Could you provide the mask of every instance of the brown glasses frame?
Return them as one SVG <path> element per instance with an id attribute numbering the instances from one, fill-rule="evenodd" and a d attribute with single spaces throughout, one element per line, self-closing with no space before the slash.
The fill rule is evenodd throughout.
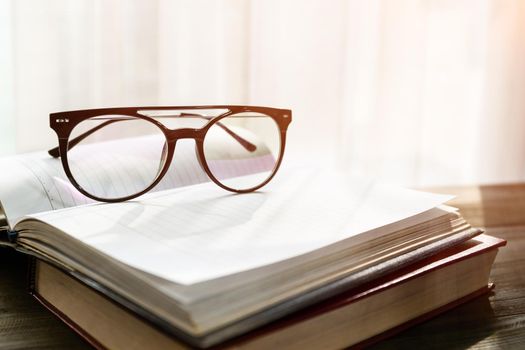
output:
<path id="1" fill-rule="evenodd" d="M 55 158 L 60 157 L 63 168 L 68 179 L 79 192 L 92 199 L 104 202 L 119 202 L 139 197 L 154 188 L 162 179 L 167 172 L 171 164 L 175 150 L 176 142 L 181 139 L 194 139 L 196 144 L 196 152 L 200 165 L 212 181 L 223 189 L 238 193 L 246 193 L 254 191 L 266 185 L 275 175 L 281 164 L 285 149 L 287 128 L 291 121 L 291 110 L 257 106 L 219 105 L 209 105 L 205 106 L 158 106 L 136 107 L 123 107 L 70 111 L 50 114 L 50 127 L 57 133 L 59 146 L 49 150 L 49 154 Z M 101 198 L 88 193 L 76 182 L 69 167 L 67 155 L 68 151 L 86 137 L 104 126 L 116 121 L 109 120 L 70 140 L 71 133 L 78 124 L 87 119 L 105 115 L 114 115 L 127 116 L 142 119 L 156 125 L 163 133 L 166 139 L 167 153 L 161 169 L 152 184 L 142 191 L 128 196 L 117 198 Z M 278 158 L 271 175 L 262 183 L 251 188 L 241 190 L 229 187 L 220 182 L 213 174 L 207 164 L 204 152 L 204 139 L 207 132 L 213 125 L 217 124 L 238 141 L 243 147 L 252 152 L 256 147 L 220 123 L 222 119 L 231 115 L 245 112 L 252 112 L 264 114 L 272 118 L 276 123 L 280 132 L 281 147 Z M 172 110 L 195 110 L 197 113 L 182 113 L 172 117 L 201 117 L 209 121 L 201 128 L 190 128 L 170 129 L 152 117 L 138 113 L 149 110 L 153 111 Z M 214 117 L 208 117 L 198 114 L 197 110 L 212 110 L 223 109 L 228 111 Z"/>

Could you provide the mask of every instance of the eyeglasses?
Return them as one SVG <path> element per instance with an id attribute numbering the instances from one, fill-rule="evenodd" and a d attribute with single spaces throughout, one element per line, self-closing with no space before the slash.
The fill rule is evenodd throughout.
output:
<path id="1" fill-rule="evenodd" d="M 196 155 L 200 165 L 209 178 L 220 187 L 233 192 L 242 193 L 254 191 L 265 185 L 273 178 L 283 158 L 287 128 L 291 121 L 291 110 L 264 107 L 215 105 L 210 106 L 144 107 L 94 109 L 54 113 L 50 114 L 50 127 L 57 133 L 59 145 L 48 152 L 52 157 L 60 157 L 66 175 L 74 187 L 85 196 L 98 201 L 109 202 L 125 201 L 139 196 L 153 189 L 169 171 L 177 143 L 180 139 L 194 139 Z M 172 167 L 177 167 L 176 161 Z"/>

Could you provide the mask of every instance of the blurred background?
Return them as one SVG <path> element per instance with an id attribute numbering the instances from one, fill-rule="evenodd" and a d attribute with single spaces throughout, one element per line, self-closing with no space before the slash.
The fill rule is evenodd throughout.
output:
<path id="1" fill-rule="evenodd" d="M 418 186 L 525 181 L 525 2 L 520 0 L 219 0 L 97 0 L 51 0 L 0 0 L 0 156 L 55 147 L 56 136 L 49 126 L 48 114 L 57 111 L 117 106 L 217 104 L 245 104 L 292 108 L 294 120 L 290 127 L 285 161 L 307 158 L 320 162 L 333 162 L 356 173 L 403 185 Z"/>

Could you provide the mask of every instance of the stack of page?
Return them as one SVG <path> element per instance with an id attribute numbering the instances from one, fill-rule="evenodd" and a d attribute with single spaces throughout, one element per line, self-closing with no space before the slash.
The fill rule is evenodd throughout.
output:
<path id="1" fill-rule="evenodd" d="M 253 348 L 321 346 L 331 348 L 360 344 L 406 323 L 447 308 L 487 290 L 489 273 L 497 250 L 505 242 L 485 235 L 465 221 L 457 210 L 444 204 L 452 196 L 427 193 L 378 184 L 373 181 L 354 178 L 342 172 L 305 166 L 284 167 L 264 189 L 249 194 L 233 194 L 205 181 L 205 176 L 193 168 L 195 159 L 178 159 L 177 166 L 157 190 L 132 201 L 112 204 L 91 202 L 76 192 L 65 178 L 59 161 L 41 152 L 4 159 L 5 169 L 0 175 L 0 209 L 1 243 L 38 258 L 33 267 L 32 291 L 39 300 L 89 341 L 100 348 L 237 347 Z"/>

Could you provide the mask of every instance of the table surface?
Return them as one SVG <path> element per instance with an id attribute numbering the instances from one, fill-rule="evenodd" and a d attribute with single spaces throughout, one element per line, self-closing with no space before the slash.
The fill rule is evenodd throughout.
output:
<path id="1" fill-rule="evenodd" d="M 525 250 L 525 184 L 511 185 L 459 187 L 436 189 L 440 191 L 459 195 L 451 204 L 460 208 L 465 217 L 474 225 L 486 227 L 486 233 L 508 240 L 507 246 L 500 249 L 491 273 L 491 281 L 497 285 L 491 294 L 482 296 L 375 345 L 373 349 L 410 348 L 473 348 L 477 349 L 494 348 L 525 348 L 525 258 L 523 254 Z M 26 277 L 27 258 L 7 248 L 0 249 L 0 349 L 91 349 L 91 347 L 28 294 Z"/>

